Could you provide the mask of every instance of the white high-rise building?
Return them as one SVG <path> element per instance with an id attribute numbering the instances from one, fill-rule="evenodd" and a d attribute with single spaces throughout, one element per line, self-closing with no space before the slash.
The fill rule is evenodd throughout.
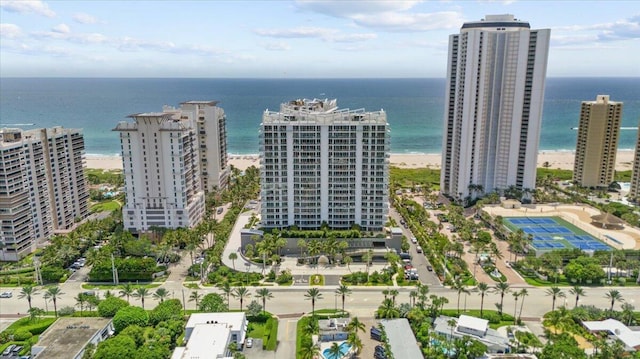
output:
<path id="1" fill-rule="evenodd" d="M 120 122 L 114 130 L 120 132 L 120 137 L 123 161 L 123 170 L 125 183 L 126 201 L 122 211 L 124 228 L 132 232 L 146 232 L 152 227 L 175 228 L 184 227 L 191 228 L 203 220 L 205 196 L 201 180 L 200 160 L 198 138 L 194 122 L 188 119 L 182 119 L 179 112 L 160 112 L 135 114 L 130 116 L 135 122 Z"/>
<path id="2" fill-rule="evenodd" d="M 310 100 L 304 99 L 282 104 L 279 112 L 265 111 L 260 131 L 261 186 L 261 224 L 266 228 L 282 228 L 294 225 L 303 229 L 318 229 L 324 223 L 333 228 L 350 228 L 355 224 L 366 230 L 381 230 L 387 220 L 388 208 L 389 151 L 390 145 L 389 129 L 385 111 L 367 112 L 363 110 L 338 109 L 336 100 Z"/>
<path id="3" fill-rule="evenodd" d="M 1 129 L 0 134 L 0 260 L 16 261 L 25 256 L 34 250 L 37 243 L 48 239 L 57 231 L 65 231 L 73 228 L 77 221 L 85 218 L 89 213 L 89 194 L 84 171 L 84 139 L 80 130 L 56 127 L 48 129 L 37 129 L 25 131 L 18 129 Z"/>
<path id="4" fill-rule="evenodd" d="M 511 15 L 487 15 L 484 20 L 464 23 L 459 34 L 450 35 L 442 151 L 441 192 L 459 200 L 478 196 L 482 191 L 486 192 L 505 189 L 511 186 L 520 189 L 535 189 L 537 155 L 539 142 L 550 33 L 549 29 L 531 30 L 529 23 L 516 19 Z"/>
<path id="5" fill-rule="evenodd" d="M 614 181 L 614 176 L 618 143 L 622 114 L 623 103 L 610 101 L 608 95 L 598 95 L 595 101 L 582 101 L 581 108 L 573 175 L 573 180 L 581 186 L 586 187 L 607 187 Z"/>

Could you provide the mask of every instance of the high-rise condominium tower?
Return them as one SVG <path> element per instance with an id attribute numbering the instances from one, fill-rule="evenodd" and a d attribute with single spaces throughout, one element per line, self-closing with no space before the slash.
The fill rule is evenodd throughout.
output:
<path id="1" fill-rule="evenodd" d="M 126 192 L 126 203 L 123 209 L 124 228 L 136 232 L 148 231 L 150 227 L 176 228 L 181 227 L 193 227 L 202 220 L 204 213 L 205 192 L 226 186 L 228 177 L 225 120 L 224 111 L 216 105 L 216 101 L 191 101 L 180 104 L 182 108 L 164 107 L 163 112 L 135 114 L 130 116 L 135 122 L 120 122 L 114 130 L 120 132 Z"/>
<path id="2" fill-rule="evenodd" d="M 355 224 L 366 230 L 381 230 L 386 220 L 388 211 L 389 141 L 389 130 L 385 111 L 367 112 L 361 110 L 338 109 L 336 100 L 310 100 L 304 99 L 282 104 L 279 112 L 265 111 L 260 131 L 261 181 L 261 224 L 267 228 L 281 228 L 294 225 L 304 229 L 318 229 L 324 223 L 333 228 L 349 228 Z"/>
<path id="3" fill-rule="evenodd" d="M 608 95 L 598 95 L 595 101 L 582 101 L 581 108 L 574 166 L 573 179 L 582 187 L 607 187 L 613 182 L 619 134 L 622 115 L 623 103 L 610 101 Z"/>
<path id="4" fill-rule="evenodd" d="M 15 261 L 30 253 L 39 241 L 43 241 L 49 238 L 57 231 L 63 231 L 71 229 L 77 221 L 85 218 L 89 213 L 88 205 L 89 195 L 84 170 L 84 139 L 80 130 L 56 127 L 24 131 L 19 129 L 0 129 L 0 261 Z"/>
<path id="5" fill-rule="evenodd" d="M 630 189 L 628 196 L 629 200 L 637 203 L 640 199 L 640 131 L 638 131 L 636 146 L 635 151 L 634 164 L 632 174 Z"/>
<path id="6" fill-rule="evenodd" d="M 550 33 L 549 29 L 531 30 L 529 23 L 516 19 L 511 15 L 488 15 L 481 21 L 464 23 L 459 34 L 450 35 L 442 151 L 441 192 L 463 201 L 467 196 L 475 197 L 484 192 L 504 189 L 513 186 L 519 189 L 535 188 L 536 164 L 539 141 Z"/>

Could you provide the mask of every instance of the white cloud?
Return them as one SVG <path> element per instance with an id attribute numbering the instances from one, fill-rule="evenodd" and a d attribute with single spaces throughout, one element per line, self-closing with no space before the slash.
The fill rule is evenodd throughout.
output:
<path id="1" fill-rule="evenodd" d="M 94 24 L 100 22 L 97 18 L 89 14 L 83 13 L 75 13 L 73 16 L 73 20 L 81 24 Z"/>
<path id="2" fill-rule="evenodd" d="M 602 42 L 615 41 L 630 39 L 636 39 L 640 38 L 640 15 L 635 15 L 629 18 L 607 23 L 601 23 L 589 25 L 577 25 L 560 27 L 553 29 L 562 32 L 570 32 L 572 35 L 557 36 L 556 39 L 575 38 L 574 42 L 579 41 L 581 37 L 584 41 L 598 41 Z M 575 35 L 575 33 L 594 33 L 591 35 Z"/>
<path id="3" fill-rule="evenodd" d="M 380 29 L 390 31 L 424 31 L 459 28 L 464 21 L 460 12 L 448 12 L 426 13 L 407 13 L 393 12 L 370 15 L 356 15 L 351 18 L 356 24 L 360 26 Z"/>
<path id="4" fill-rule="evenodd" d="M 22 31 L 18 25 L 6 23 L 2 23 L 1 25 L 0 23 L 0 38 L 3 38 L 12 39 L 21 37 L 23 35 Z"/>
<path id="5" fill-rule="evenodd" d="M 352 16 L 368 14 L 375 14 L 391 12 L 404 11 L 408 10 L 422 1 L 402 1 L 398 0 L 390 1 L 386 0 L 380 1 L 354 1 L 332 0 L 298 0 L 295 5 L 302 10 L 307 10 L 335 17 L 351 18 Z"/>
<path id="6" fill-rule="evenodd" d="M 261 44 L 262 47 L 267 50 L 272 51 L 287 51 L 291 49 L 290 45 L 284 42 L 268 42 L 270 43 L 265 43 Z"/>
<path id="7" fill-rule="evenodd" d="M 64 24 L 60 24 L 54 27 L 53 27 L 51 31 L 57 33 L 65 34 L 69 34 L 71 31 L 68 25 Z"/>
<path id="8" fill-rule="evenodd" d="M 49 8 L 47 4 L 39 0 L 2 0 L 0 3 L 0 8 L 10 12 L 23 13 L 32 13 L 52 18 L 56 16 L 55 12 Z"/>
<path id="9" fill-rule="evenodd" d="M 331 41 L 335 42 L 348 43 L 361 42 L 374 39 L 377 38 L 377 35 L 372 33 L 364 33 L 360 34 L 350 34 L 336 35 L 331 37 Z"/>
<path id="10" fill-rule="evenodd" d="M 307 27 L 297 27 L 299 28 L 287 29 L 257 29 L 253 31 L 260 36 L 282 38 L 320 38 L 325 37 L 332 33 L 337 31 L 325 28 Z"/>

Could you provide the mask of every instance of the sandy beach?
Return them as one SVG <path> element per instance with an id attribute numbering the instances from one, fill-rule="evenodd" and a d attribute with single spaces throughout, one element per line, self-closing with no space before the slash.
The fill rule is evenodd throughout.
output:
<path id="1" fill-rule="evenodd" d="M 391 165 L 403 168 L 431 168 L 436 169 L 441 167 L 441 154 L 391 154 L 390 159 Z M 538 156 L 538 167 L 543 167 L 545 162 L 549 162 L 549 168 L 556 169 L 564 169 L 573 170 L 574 160 L 574 152 L 568 151 L 541 151 Z M 121 157 L 113 156 L 86 156 L 86 168 L 92 168 L 110 170 L 117 170 L 122 169 Z M 257 155 L 229 155 L 229 163 L 238 169 L 243 170 L 253 165 L 258 166 L 259 160 Z M 633 166 L 634 154 L 634 150 L 621 150 L 617 152 L 616 163 L 616 170 L 622 171 L 631 170 Z"/>

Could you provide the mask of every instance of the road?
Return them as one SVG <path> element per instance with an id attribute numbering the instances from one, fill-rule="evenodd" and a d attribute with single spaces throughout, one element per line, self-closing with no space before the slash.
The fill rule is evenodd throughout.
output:
<path id="1" fill-rule="evenodd" d="M 303 296 L 310 287 L 306 286 L 292 286 L 290 287 L 271 287 L 274 298 L 267 302 L 267 310 L 277 315 L 286 315 L 311 311 L 311 303 Z M 353 293 L 345 299 L 345 309 L 355 316 L 366 317 L 371 317 L 384 298 L 382 291 L 388 287 L 352 287 Z M 551 298 L 547 296 L 545 292 L 547 288 L 529 288 L 521 316 L 526 317 L 540 317 L 551 309 Z M 0 288 L 0 291 L 13 291 L 13 298 L 6 298 L 0 299 L 0 317 L 26 313 L 28 309 L 27 300 L 18 298 L 19 288 Z M 603 296 L 610 288 L 601 287 L 597 288 L 585 288 L 586 296 L 581 298 L 580 304 L 587 305 L 593 305 L 600 308 L 608 308 L 610 302 Z M 334 296 L 335 287 L 319 287 L 324 297 L 316 302 L 316 309 L 333 309 L 337 306 Z M 444 307 L 455 309 L 457 304 L 457 293 L 447 288 L 437 286 L 430 288 L 430 294 L 447 297 L 450 302 Z M 68 288 L 63 284 L 62 289 L 64 294 L 58 301 L 58 308 L 65 306 L 75 306 L 75 297 L 82 291 L 75 288 Z M 633 305 L 637 306 L 636 300 L 640 297 L 640 288 L 613 287 L 621 292 L 626 301 Z M 480 295 L 476 292 L 472 292 L 466 299 L 466 308 L 480 309 Z M 396 301 L 400 303 L 409 303 L 409 293 L 414 287 L 396 287 L 400 294 Z M 485 309 L 495 309 L 494 303 L 499 302 L 499 296 L 495 294 L 487 294 L 485 298 Z M 504 297 L 504 311 L 513 315 L 514 303 L 513 296 L 509 294 Z M 182 289 L 186 298 L 190 295 L 191 289 L 184 288 L 179 290 L 170 290 L 174 298 L 182 300 Z M 44 299 L 40 293 L 32 298 L 33 307 L 45 308 Z M 150 309 L 157 305 L 157 301 L 147 297 L 145 301 L 145 308 Z M 566 300 L 568 307 L 573 307 L 574 299 L 568 294 L 568 287 L 565 291 L 568 297 Z M 199 289 L 202 294 L 213 292 L 220 293 L 216 288 Z M 239 309 L 238 301 L 231 299 L 231 309 Z M 194 302 L 186 302 L 187 309 L 195 309 Z M 460 308 L 464 308 L 465 296 L 460 297 Z M 131 304 L 140 305 L 140 301 L 131 297 Z M 255 287 L 249 287 L 250 291 L 255 294 Z M 100 296 L 104 295 L 105 290 L 99 290 Z M 563 305 L 565 300 L 560 300 L 557 305 Z M 521 301 L 518 301 L 518 311 L 520 306 Z M 53 309 L 49 303 L 49 310 Z M 617 303 L 616 308 L 621 308 Z"/>

